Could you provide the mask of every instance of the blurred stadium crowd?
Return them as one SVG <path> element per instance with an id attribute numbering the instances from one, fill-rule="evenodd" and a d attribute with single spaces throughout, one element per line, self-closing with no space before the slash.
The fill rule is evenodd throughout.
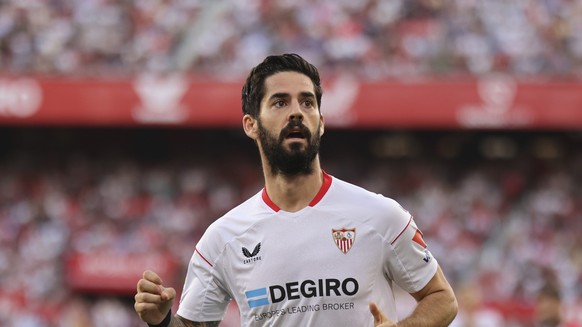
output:
<path id="1" fill-rule="evenodd" d="M 67 255 L 73 252 L 89 253 L 109 250 L 122 253 L 137 254 L 149 251 L 175 256 L 180 264 L 176 288 L 180 289 L 180 282 L 196 241 L 210 222 L 263 187 L 259 163 L 253 144 L 241 134 L 224 131 L 123 131 L 44 131 L 27 131 L 28 139 L 20 132 L 3 133 L 14 140 L 3 153 L 0 167 L 0 325 L 9 327 L 140 326 L 133 311 L 132 295 L 120 296 L 79 292 L 69 287 L 64 264 Z M 395 136 L 381 132 L 330 132 L 326 136 L 322 151 L 323 166 L 331 174 L 394 198 L 411 211 L 422 228 L 431 250 L 440 261 L 459 297 L 461 310 L 455 326 L 532 326 L 538 311 L 538 291 L 551 286 L 563 306 L 564 326 L 582 326 L 582 218 L 582 170 L 581 137 L 577 134 L 522 135 L 506 134 L 496 140 L 511 145 L 504 151 L 488 149 L 489 135 L 421 132 Z M 236 311 L 231 311 L 227 322 L 223 326 L 236 326 Z M 404 140 L 409 146 L 405 150 L 397 145 Z M 108 279 L 100 281 L 106 287 Z"/>
<path id="2" fill-rule="evenodd" d="M 181 266 L 176 282 L 181 283 L 193 246 L 209 224 L 240 200 L 243 194 L 260 189 L 257 166 L 246 168 L 244 157 L 235 160 L 237 153 L 229 153 L 227 144 L 223 144 L 225 153 L 212 155 L 212 146 L 217 144 L 208 139 L 196 146 L 196 142 L 210 137 L 201 133 L 189 141 L 164 139 L 169 144 L 153 144 L 149 136 L 132 142 L 132 131 L 114 132 L 95 130 L 91 133 L 81 131 L 33 130 L 3 130 L 0 172 L 0 326 L 12 327 L 143 326 L 133 311 L 133 295 L 129 292 L 80 292 L 71 287 L 66 264 L 68 255 L 75 253 L 112 253 L 132 255 L 147 253 L 160 253 L 177 258 Z M 105 291 L 112 281 L 105 276 L 101 282 Z M 170 144 L 177 146 L 166 158 Z M 163 276 L 169 282 L 175 276 Z M 231 162 L 238 162 L 235 170 Z M 160 156 L 158 161 L 149 156 Z"/>
<path id="3" fill-rule="evenodd" d="M 370 79 L 414 77 L 427 75 L 452 76 L 502 71 L 524 76 L 548 75 L 559 76 L 581 76 L 582 69 L 582 2 L 567 0 L 480 1 L 476 0 L 392 0 L 388 1 L 372 0 L 252 0 L 248 1 L 158 0 L 125 1 L 121 0 L 5 0 L 0 3 L 0 65 L 3 71 L 18 73 L 104 75 L 108 76 L 146 71 L 166 72 L 179 71 L 239 79 L 268 53 L 299 52 L 322 69 L 333 73 L 347 72 Z"/>

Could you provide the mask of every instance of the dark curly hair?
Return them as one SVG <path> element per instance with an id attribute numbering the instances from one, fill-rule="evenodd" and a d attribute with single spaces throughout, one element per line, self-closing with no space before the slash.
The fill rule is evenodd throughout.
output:
<path id="1" fill-rule="evenodd" d="M 242 107 L 243 115 L 248 114 L 255 118 L 259 117 L 260 109 L 260 104 L 265 92 L 265 88 L 264 81 L 270 76 L 280 72 L 285 72 L 289 71 L 301 73 L 309 77 L 314 85 L 316 99 L 318 108 L 321 108 L 322 88 L 319 73 L 316 67 L 308 62 L 300 56 L 296 54 L 283 54 L 281 55 L 272 55 L 265 58 L 263 62 L 253 68 L 247 78 L 242 90 Z"/>

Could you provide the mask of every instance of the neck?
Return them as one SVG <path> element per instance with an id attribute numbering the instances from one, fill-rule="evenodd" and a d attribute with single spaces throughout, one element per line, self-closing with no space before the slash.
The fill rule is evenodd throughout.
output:
<path id="1" fill-rule="evenodd" d="M 318 157 L 314 158 L 312 174 L 304 175 L 299 175 L 289 176 L 282 174 L 272 174 L 268 165 L 263 164 L 264 170 L 265 185 L 269 198 L 282 210 L 292 212 L 296 212 L 306 207 L 318 193 L 322 186 L 323 182 L 323 176 Z"/>

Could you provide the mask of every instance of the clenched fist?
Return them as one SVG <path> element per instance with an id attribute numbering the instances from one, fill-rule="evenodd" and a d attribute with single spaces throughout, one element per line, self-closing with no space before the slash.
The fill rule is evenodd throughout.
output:
<path id="1" fill-rule="evenodd" d="M 143 273 L 143 278 L 138 281 L 137 286 L 137 293 L 135 296 L 135 302 L 134 306 L 135 310 L 141 319 L 145 322 L 152 325 L 160 324 L 165 318 L 172 307 L 176 294 L 174 288 L 168 287 L 164 287 L 162 280 L 156 273 L 148 270 Z"/>

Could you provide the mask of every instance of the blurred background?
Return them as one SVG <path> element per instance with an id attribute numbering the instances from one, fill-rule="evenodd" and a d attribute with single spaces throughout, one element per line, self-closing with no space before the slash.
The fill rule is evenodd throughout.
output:
<path id="1" fill-rule="evenodd" d="M 320 156 L 326 172 L 397 200 L 414 215 L 430 247 L 456 291 L 461 309 L 452 326 L 480 327 L 485 326 L 582 326 L 582 39 L 582 0 L 384 0 L 215 0 L 0 0 L 0 327 L 104 327 L 143 326 L 132 309 L 136 283 L 144 269 L 158 270 L 165 282 L 180 291 L 188 262 L 198 239 L 210 223 L 264 186 L 257 149 L 241 130 L 240 90 L 247 72 L 269 54 L 297 52 L 321 69 L 324 87 L 322 111 L 327 123 Z M 232 304 L 221 327 L 239 325 L 237 308 Z M 415 306 L 411 297 L 401 293 L 399 311 L 404 315 Z"/>

